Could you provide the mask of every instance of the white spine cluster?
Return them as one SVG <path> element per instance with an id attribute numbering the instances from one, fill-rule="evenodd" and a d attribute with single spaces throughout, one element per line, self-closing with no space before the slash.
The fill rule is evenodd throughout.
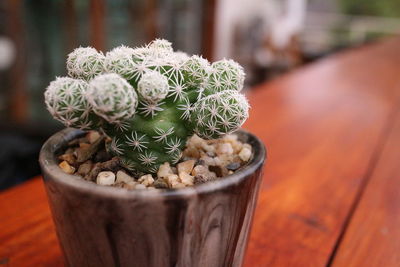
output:
<path id="1" fill-rule="evenodd" d="M 106 120 L 111 123 L 117 123 L 130 118 L 134 115 L 138 104 L 138 98 L 136 93 L 132 86 L 124 79 L 118 75 L 113 73 L 108 74 L 103 74 L 98 76 L 91 81 L 86 96 L 89 102 L 92 106 L 95 113 Z"/>
<path id="2" fill-rule="evenodd" d="M 136 53 L 135 49 L 128 47 L 122 45 L 113 49 L 106 54 L 105 60 L 104 67 L 107 72 L 116 73 L 128 80 L 132 80 L 135 76 L 135 69 L 136 63 L 133 58 Z"/>
<path id="3" fill-rule="evenodd" d="M 158 72 L 154 71 L 147 71 L 142 77 L 139 82 L 137 88 L 139 95 L 146 101 L 152 103 L 156 103 L 165 98 L 169 91 L 169 87 L 167 78 Z"/>
<path id="4" fill-rule="evenodd" d="M 225 134 L 235 130 L 241 126 L 248 117 L 249 104 L 245 96 L 234 90 L 226 90 L 206 97 L 194 105 L 191 121 L 196 125 L 195 131 L 199 136 L 210 139 L 211 138 L 217 138 Z"/>
<path id="5" fill-rule="evenodd" d="M 99 52 L 95 49 L 91 47 L 79 47 L 69 54 L 67 60 L 67 66 L 68 74 L 72 77 L 80 79 L 89 80 L 100 74 L 104 72 L 104 65 L 105 57 L 102 52 Z"/>
<path id="6" fill-rule="evenodd" d="M 211 68 L 209 63 L 208 60 L 196 55 L 195 55 L 191 57 L 184 63 L 183 68 L 187 73 L 188 79 L 188 85 L 194 87 L 203 87 L 205 84 L 211 71 Z"/>
<path id="7" fill-rule="evenodd" d="M 181 51 L 177 51 L 175 52 L 174 53 L 174 57 L 177 62 L 181 64 L 185 63 L 188 59 L 189 61 L 190 56 L 186 53 Z"/>
<path id="8" fill-rule="evenodd" d="M 160 57 L 164 57 L 172 54 L 173 52 L 172 43 L 164 39 L 154 39 L 148 46 L 148 47 L 152 56 Z"/>
<path id="9" fill-rule="evenodd" d="M 242 90 L 245 76 L 243 69 L 236 61 L 224 59 L 213 63 L 211 66 L 212 67 L 208 83 L 207 88 L 210 92 L 220 92 L 226 90 L 233 90 L 240 91 Z"/>
<path id="10" fill-rule="evenodd" d="M 88 84 L 84 81 L 66 77 L 59 77 L 50 83 L 45 92 L 45 103 L 51 115 L 68 127 L 75 127 L 85 129 L 91 126 L 92 123 L 89 119 L 90 104 L 89 104 L 84 96 L 88 88 Z"/>

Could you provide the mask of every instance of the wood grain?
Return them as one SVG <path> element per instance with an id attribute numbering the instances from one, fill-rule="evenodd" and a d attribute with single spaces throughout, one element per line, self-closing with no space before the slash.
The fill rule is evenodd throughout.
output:
<path id="1" fill-rule="evenodd" d="M 395 125 L 392 125 L 389 137 L 380 156 L 376 167 L 372 173 L 366 188 L 358 205 L 347 231 L 335 257 L 332 266 L 337 267 L 353 267 L 361 266 L 378 267 L 382 266 L 389 267 L 395 267 L 400 266 L 400 167 L 400 113 L 397 113 L 395 120 Z"/>
<path id="2" fill-rule="evenodd" d="M 245 127 L 263 139 L 269 151 L 269 158 L 254 220 L 245 266 L 326 266 L 351 215 L 352 209 L 363 186 L 370 174 L 381 147 L 385 142 L 388 126 L 395 122 L 393 115 L 399 104 L 400 39 L 396 39 L 352 50 L 333 56 L 259 87 L 249 94 L 252 107 L 250 118 Z M 0 194 L 0 263 L 8 261 L 10 266 L 26 266 L 27 261 L 34 266 L 62 266 L 60 254 L 41 181 L 37 179 Z M 372 263 L 388 258 L 387 263 L 397 262 L 398 241 L 385 239 L 379 236 L 381 229 L 390 236 L 396 236 L 398 232 L 394 230 L 398 223 L 398 199 L 396 195 L 399 181 L 392 181 L 384 177 L 393 167 L 377 167 L 358 208 L 367 210 L 355 216 L 333 263 L 337 266 L 348 266 L 354 264 L 344 252 L 351 250 L 351 255 L 367 256 Z M 376 218 L 370 218 L 365 222 L 373 229 L 363 237 L 363 246 L 357 246 L 359 235 L 355 230 L 363 224 L 362 216 L 368 216 L 367 207 L 371 207 L 370 215 L 379 214 Z M 388 200 L 373 204 L 363 198 L 369 194 L 373 198 L 379 198 L 373 190 L 386 190 L 381 196 Z M 398 153 L 385 156 L 387 164 L 397 165 Z M 382 250 L 377 242 L 382 242 Z M 398 147 L 391 146 L 398 151 Z"/>
<path id="3" fill-rule="evenodd" d="M 253 107 L 246 128 L 263 139 L 269 152 L 269 161 L 265 171 L 264 184 L 261 190 L 245 266 L 324 266 L 327 262 L 345 223 L 360 186 L 367 173 L 371 159 L 394 109 L 398 107 L 400 93 L 398 89 L 400 62 L 399 41 L 390 41 L 353 50 L 328 58 L 261 87 L 249 96 Z"/>
<path id="4" fill-rule="evenodd" d="M 21 185 L 0 194 L 0 266 L 33 266 L 62 266 L 62 258 L 50 213 L 42 181 L 38 177 Z"/>

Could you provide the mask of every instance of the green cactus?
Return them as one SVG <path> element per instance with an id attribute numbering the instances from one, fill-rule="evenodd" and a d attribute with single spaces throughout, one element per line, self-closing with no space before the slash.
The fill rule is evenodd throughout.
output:
<path id="1" fill-rule="evenodd" d="M 222 60 L 211 64 L 200 56 L 189 56 L 182 52 L 174 52 L 170 42 L 158 38 L 145 47 L 133 48 L 122 46 L 115 48 L 104 55 L 92 48 L 77 48 L 68 56 L 67 66 L 69 77 L 58 78 L 47 87 L 45 94 L 45 101 L 50 114 L 68 127 L 99 130 L 111 138 L 107 148 L 113 154 L 119 157 L 123 166 L 131 170 L 154 173 L 163 162 L 177 163 L 180 158 L 182 150 L 188 138 L 195 133 L 206 139 L 217 138 L 240 127 L 247 118 L 249 106 L 247 100 L 240 92 L 243 86 L 244 74 L 242 67 L 232 60 Z"/>

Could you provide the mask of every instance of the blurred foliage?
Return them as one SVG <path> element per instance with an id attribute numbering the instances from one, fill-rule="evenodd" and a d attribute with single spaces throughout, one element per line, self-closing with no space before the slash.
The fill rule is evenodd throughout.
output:
<path id="1" fill-rule="evenodd" d="M 380 16 L 389 17 L 400 17 L 400 0 L 339 0 L 339 7 L 345 14 L 354 15 Z"/>

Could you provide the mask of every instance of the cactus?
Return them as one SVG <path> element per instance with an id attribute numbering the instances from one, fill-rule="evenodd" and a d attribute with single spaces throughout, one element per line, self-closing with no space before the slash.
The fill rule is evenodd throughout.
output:
<path id="1" fill-rule="evenodd" d="M 242 67 L 234 61 L 225 59 L 211 64 L 200 56 L 189 56 L 182 52 L 174 52 L 169 41 L 157 39 L 144 47 L 134 48 L 123 46 L 115 48 L 104 55 L 93 48 L 77 48 L 68 56 L 67 63 L 68 77 L 56 78 L 47 88 L 45 94 L 45 102 L 50 113 L 68 127 L 100 130 L 112 140 L 106 145 L 109 152 L 119 157 L 122 165 L 127 168 L 136 171 L 154 173 L 163 162 L 177 163 L 180 158 L 182 150 L 188 138 L 195 133 L 206 139 L 218 138 L 239 128 L 247 118 L 249 106 L 247 100 L 240 92 L 243 86 L 244 74 Z"/>

